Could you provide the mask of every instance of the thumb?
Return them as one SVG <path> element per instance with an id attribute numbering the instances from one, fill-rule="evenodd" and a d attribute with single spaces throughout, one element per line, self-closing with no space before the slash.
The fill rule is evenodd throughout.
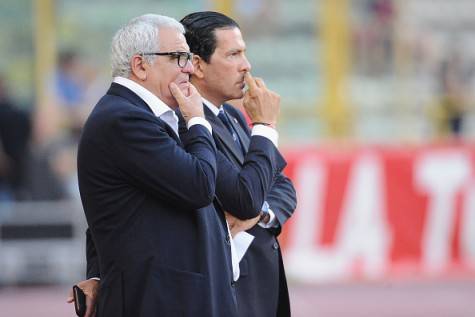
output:
<path id="1" fill-rule="evenodd" d="M 172 82 L 172 83 L 169 84 L 169 88 L 174 98 L 175 98 L 179 105 L 180 105 L 185 101 L 185 97 L 181 91 L 176 84 Z"/>

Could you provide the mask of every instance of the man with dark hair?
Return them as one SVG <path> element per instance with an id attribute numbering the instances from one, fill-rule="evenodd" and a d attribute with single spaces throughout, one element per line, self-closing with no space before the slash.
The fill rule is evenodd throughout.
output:
<path id="1" fill-rule="evenodd" d="M 203 98 L 205 117 L 213 127 L 213 135 L 218 151 L 223 154 L 241 174 L 246 173 L 248 148 L 255 134 L 260 133 L 268 137 L 277 146 L 278 133 L 275 129 L 277 121 L 256 119 L 256 113 L 248 113 L 253 123 L 252 133 L 249 129 L 242 113 L 231 105 L 224 103 L 230 100 L 244 97 L 243 104 L 247 111 L 246 105 L 253 96 L 253 89 L 258 88 L 266 91 L 269 95 L 275 95 L 272 91 L 268 90 L 261 79 L 253 79 L 249 73 L 251 66 L 245 55 L 246 46 L 236 21 L 220 13 L 207 11 L 189 14 L 181 20 L 186 30 L 185 36 L 191 52 L 194 53 L 193 63 L 195 70 L 191 77 L 191 81 Z M 216 194 L 228 214 L 228 221 L 232 224 L 255 216 L 262 212 L 261 221 L 247 232 L 255 237 L 240 263 L 240 278 L 236 284 L 239 315 L 245 317 L 290 316 L 290 306 L 286 281 L 279 244 L 276 238 L 280 232 L 282 226 L 292 214 L 296 206 L 296 195 L 291 181 L 281 173 L 276 174 L 268 191 L 263 195 L 257 192 L 250 192 L 248 196 L 241 195 L 244 191 L 239 183 L 226 177 L 218 163 L 218 172 Z M 245 80 L 250 90 L 244 94 L 243 90 Z M 185 126 L 181 124 L 182 132 L 186 133 Z"/>
<path id="2" fill-rule="evenodd" d="M 225 15 L 218 12 L 208 11 L 204 12 L 198 12 L 190 14 L 184 17 L 181 22 L 186 28 L 186 38 L 191 50 L 208 64 L 217 46 L 217 39 L 215 30 L 220 29 L 231 29 L 235 28 L 240 29 L 240 27 L 236 21 Z"/>

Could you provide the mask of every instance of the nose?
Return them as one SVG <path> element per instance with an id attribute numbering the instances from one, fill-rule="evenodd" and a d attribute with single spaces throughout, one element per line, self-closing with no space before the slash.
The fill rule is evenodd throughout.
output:
<path id="1" fill-rule="evenodd" d="M 183 73 L 192 74 L 194 71 L 194 67 L 191 61 L 192 60 L 187 60 L 186 64 L 185 65 L 181 70 Z"/>
<path id="2" fill-rule="evenodd" d="M 242 70 L 246 72 L 249 72 L 250 71 L 252 67 L 246 56 L 244 55 L 243 57 Z"/>

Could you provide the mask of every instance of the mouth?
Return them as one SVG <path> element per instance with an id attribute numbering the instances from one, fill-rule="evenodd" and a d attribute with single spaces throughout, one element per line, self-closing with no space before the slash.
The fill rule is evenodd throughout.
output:
<path id="1" fill-rule="evenodd" d="M 243 79 L 239 81 L 238 80 L 237 85 L 241 88 L 239 89 L 244 89 L 246 85 L 244 79 Z"/>

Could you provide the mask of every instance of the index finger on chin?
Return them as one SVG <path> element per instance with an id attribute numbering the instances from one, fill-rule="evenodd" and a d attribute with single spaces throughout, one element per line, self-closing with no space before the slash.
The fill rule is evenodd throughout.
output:
<path id="1" fill-rule="evenodd" d="M 177 101 L 180 105 L 183 102 L 185 97 L 179 88 L 174 82 L 170 83 L 169 88 L 173 96 Z"/>

